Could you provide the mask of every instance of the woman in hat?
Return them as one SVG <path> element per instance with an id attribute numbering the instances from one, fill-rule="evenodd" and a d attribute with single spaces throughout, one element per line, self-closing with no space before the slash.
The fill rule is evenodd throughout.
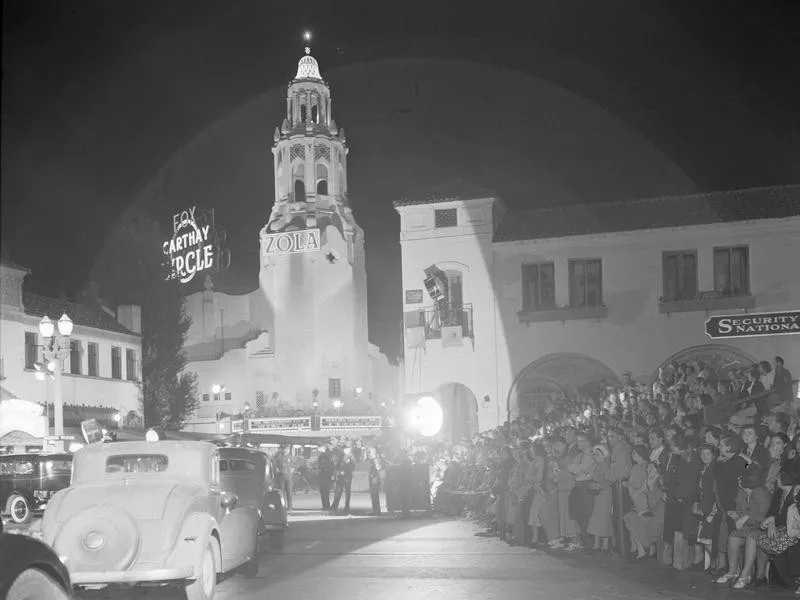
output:
<path id="1" fill-rule="evenodd" d="M 761 525 L 766 517 L 773 497 L 765 487 L 767 471 L 754 461 L 745 470 L 740 478 L 735 510 L 729 511 L 727 516 L 731 518 L 735 525 L 735 530 L 729 533 L 728 542 L 728 553 L 729 571 L 715 581 L 725 584 L 735 581 L 733 587 L 738 590 L 749 586 L 752 580 L 751 573 L 756 557 L 756 549 L 755 542 L 761 533 Z M 740 552 L 747 543 L 747 539 L 752 537 L 754 541 L 750 542 L 751 554 L 745 553 L 743 568 L 739 569 Z"/>
<path id="2" fill-rule="evenodd" d="M 595 496 L 594 504 L 587 530 L 588 534 L 594 536 L 594 543 L 593 550 L 609 551 L 609 539 L 613 536 L 611 483 L 610 478 L 611 472 L 609 459 L 610 455 L 608 448 L 602 445 L 595 445 L 592 450 L 595 465 L 589 485 L 589 489 Z"/>
<path id="3" fill-rule="evenodd" d="M 766 555 L 770 556 L 778 578 L 785 587 L 796 586 L 796 591 L 800 592 L 800 543 L 800 531 L 794 523 L 789 523 L 792 510 L 797 517 L 798 497 L 800 490 L 800 459 L 790 459 L 785 461 L 778 475 L 778 485 L 765 520 L 761 523 L 762 533 L 754 543 L 748 538 L 745 549 L 745 556 L 756 554 L 752 546 L 756 544 L 761 551 L 758 553 L 757 580 L 766 583 L 764 576 L 766 571 Z M 790 530 L 790 525 L 795 525 Z"/>

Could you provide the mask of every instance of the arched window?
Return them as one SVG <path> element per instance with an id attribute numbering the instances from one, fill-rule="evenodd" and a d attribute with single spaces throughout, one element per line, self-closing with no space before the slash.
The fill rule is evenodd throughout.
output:
<path id="1" fill-rule="evenodd" d="M 327 166 L 319 162 L 316 166 L 316 193 L 319 195 L 328 195 L 328 171 Z"/>
<path id="2" fill-rule="evenodd" d="M 306 199 L 305 194 L 305 189 L 303 180 L 299 179 L 295 179 L 294 184 L 294 202 L 305 202 Z"/>
<path id="3" fill-rule="evenodd" d="M 300 109 L 300 118 L 301 122 L 306 122 L 307 116 L 307 108 L 305 104 L 301 104 Z"/>
<path id="4" fill-rule="evenodd" d="M 314 123 L 318 123 L 318 107 L 314 104 L 311 109 L 311 121 Z"/>

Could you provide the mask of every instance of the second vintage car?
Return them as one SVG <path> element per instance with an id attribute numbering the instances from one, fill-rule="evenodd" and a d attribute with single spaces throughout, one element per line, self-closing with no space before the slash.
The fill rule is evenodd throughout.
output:
<path id="1" fill-rule="evenodd" d="M 270 550 L 281 550 L 283 546 L 284 532 L 288 525 L 287 510 L 283 492 L 274 486 L 273 466 L 271 458 L 262 451 L 242 447 L 221 447 L 220 452 L 220 478 L 223 489 L 236 494 L 240 505 L 254 506 L 260 513 L 259 533 L 268 536 Z"/>
<path id="2" fill-rule="evenodd" d="M 27 524 L 35 517 L 42 514 L 53 494 L 69 485 L 71 476 L 72 454 L 40 454 L 31 453 L 0 456 L 0 515 L 6 515 L 13 524 Z"/>
<path id="3" fill-rule="evenodd" d="M 69 566 L 74 586 L 98 588 L 112 584 L 131 585 L 144 584 L 177 585 L 183 587 L 189 600 L 209 600 L 213 598 L 218 574 L 238 569 L 248 576 L 256 576 L 258 569 L 257 534 L 260 514 L 253 506 L 239 505 L 237 496 L 223 489 L 220 483 L 220 460 L 218 448 L 209 442 L 146 441 L 88 445 L 74 454 L 72 485 L 53 496 L 42 522 L 43 538 Z"/>

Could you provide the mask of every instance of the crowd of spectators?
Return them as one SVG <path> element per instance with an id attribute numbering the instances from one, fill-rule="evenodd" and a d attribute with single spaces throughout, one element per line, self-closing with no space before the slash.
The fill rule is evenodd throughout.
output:
<path id="1" fill-rule="evenodd" d="M 434 507 L 445 514 L 466 514 L 484 522 L 488 528 L 477 535 L 496 536 L 512 545 L 527 545 L 551 552 L 619 552 L 631 560 L 657 560 L 663 567 L 703 570 L 717 583 L 739 589 L 770 584 L 792 589 L 800 596 L 800 412 L 790 373 L 777 356 L 772 366 L 767 361 L 755 366 L 716 374 L 703 363 L 674 364 L 660 371 L 654 384 L 639 384 L 625 372 L 621 389 L 607 389 L 602 398 L 562 400 L 536 414 L 524 416 L 438 453 L 433 486 Z"/>

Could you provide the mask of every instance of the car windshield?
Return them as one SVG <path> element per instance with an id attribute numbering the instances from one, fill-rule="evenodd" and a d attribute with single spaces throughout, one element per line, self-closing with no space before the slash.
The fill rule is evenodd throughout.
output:
<path id="1" fill-rule="evenodd" d="M 108 458 L 106 464 L 106 472 L 111 473 L 154 473 L 166 471 L 168 464 L 168 459 L 166 455 L 146 454 L 127 454 L 125 455 L 116 455 Z"/>
<path id="2" fill-rule="evenodd" d="M 239 472 L 246 471 L 251 472 L 256 471 L 257 467 L 255 463 L 250 461 L 238 459 L 224 459 L 220 461 L 220 471 L 226 471 Z"/>
<path id="3" fill-rule="evenodd" d="M 48 460 L 45 464 L 47 473 L 51 475 L 62 475 L 71 473 L 72 465 L 72 461 L 70 460 L 58 459 L 60 460 Z"/>

